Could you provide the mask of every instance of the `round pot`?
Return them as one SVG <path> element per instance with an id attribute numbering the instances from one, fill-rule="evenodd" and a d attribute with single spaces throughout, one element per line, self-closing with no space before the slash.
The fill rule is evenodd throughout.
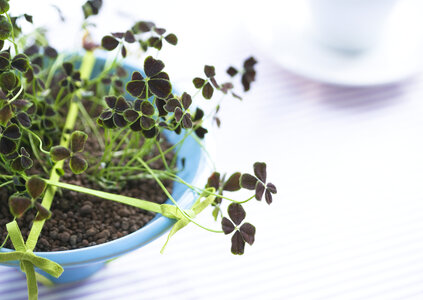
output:
<path id="1" fill-rule="evenodd" d="M 36 268 L 37 273 L 42 275 L 52 283 L 68 283 L 82 280 L 92 275 L 103 267 L 106 262 L 129 252 L 137 249 L 149 243 L 167 232 L 173 225 L 175 221 L 158 214 L 152 220 L 143 227 L 136 231 L 121 238 L 99 245 L 78 249 L 64 251 L 48 252 L 35 252 L 35 254 L 53 261 L 61 265 L 65 270 L 59 278 L 55 278 Z M 188 136 L 185 140 L 178 153 L 177 164 L 178 168 L 183 170 L 177 174 L 185 181 L 195 186 L 203 186 L 206 178 L 205 172 L 208 168 L 207 163 L 207 157 L 201 146 L 192 136 Z M 183 184 L 174 182 L 172 196 L 182 208 L 188 208 L 193 204 L 196 199 L 196 195 Z M 173 132 L 165 133 L 165 135 L 171 144 L 177 143 L 184 135 L 177 135 Z M 96 64 L 93 70 L 93 77 L 100 72 L 104 63 L 104 59 L 97 59 Z M 2 264 L 19 268 L 19 261 L 8 262 Z M 126 65 L 126 69 L 130 75 L 136 69 Z M 13 250 L 2 248 L 0 252 L 8 252 Z M 185 166 L 183 169 L 181 161 L 185 157 Z M 169 198 L 167 203 L 171 204 Z"/>

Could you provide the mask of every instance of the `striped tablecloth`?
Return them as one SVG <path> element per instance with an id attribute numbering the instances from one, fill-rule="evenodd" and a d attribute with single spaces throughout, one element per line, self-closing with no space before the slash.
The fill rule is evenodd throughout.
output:
<path id="1" fill-rule="evenodd" d="M 84 282 L 53 287 L 40 286 L 40 300 L 85 299 L 314 299 L 423 299 L 423 118 L 423 76 L 416 75 L 394 84 L 362 88 L 337 87 L 309 80 L 288 72 L 278 65 L 251 39 L 239 20 L 221 18 L 213 24 L 208 14 L 198 14 L 199 7 L 192 13 L 187 6 L 181 12 L 169 3 L 169 10 L 181 13 L 180 18 L 191 18 L 192 24 L 179 25 L 174 19 L 160 19 L 170 28 L 173 22 L 187 31 L 179 40 L 198 38 L 186 51 L 178 50 L 173 54 L 177 61 L 166 66 L 173 70 L 190 69 L 192 76 L 183 74 L 176 78 L 183 88 L 192 89 L 189 79 L 202 74 L 202 64 L 207 63 L 223 68 L 229 63 L 237 63 L 253 53 L 259 62 L 257 80 L 250 94 L 241 102 L 230 98 L 222 104 L 222 129 L 212 133 L 216 144 L 215 164 L 223 171 L 249 171 L 256 160 L 268 162 L 268 177 L 280 190 L 272 206 L 254 202 L 246 217 L 258 228 L 254 247 L 246 247 L 246 254 L 240 257 L 229 254 L 230 240 L 191 225 L 176 235 L 163 256 L 158 252 L 165 241 L 163 237 L 149 245 L 108 264 L 104 269 Z M 23 274 L 0 266 L 0 300 L 26 299 L 26 283 Z M 217 39 L 216 43 L 208 43 L 207 34 Z M 207 217 L 203 216 L 200 221 L 207 222 Z M 195 35 L 202 30 L 204 36 Z"/>

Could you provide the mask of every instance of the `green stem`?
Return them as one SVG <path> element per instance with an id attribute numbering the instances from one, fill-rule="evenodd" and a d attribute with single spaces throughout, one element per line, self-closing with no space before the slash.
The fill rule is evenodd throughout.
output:
<path id="1" fill-rule="evenodd" d="M 157 213 L 161 213 L 161 208 L 160 204 L 148 201 L 126 196 L 105 192 L 84 187 L 52 180 L 43 180 L 50 186 L 63 188 L 74 191 L 94 196 L 108 200 L 110 200 L 132 206 L 140 208 L 146 210 Z"/>
<path id="2" fill-rule="evenodd" d="M 60 146 L 68 147 L 70 140 L 70 136 L 75 124 L 78 114 L 78 106 L 77 102 L 72 101 L 69 107 L 67 116 L 63 130 L 62 135 L 60 142 Z M 92 70 L 94 66 L 95 61 L 95 57 L 93 52 L 87 51 L 82 60 L 81 68 L 80 70 L 82 79 L 89 79 Z M 32 250 L 35 248 L 37 241 L 43 227 L 45 220 L 39 221 L 34 221 L 33 225 L 27 239 L 27 247 Z M 42 201 L 42 205 L 47 209 L 50 209 L 57 187 L 51 186 L 45 193 Z M 50 173 L 50 182 L 58 182 L 60 177 L 58 170 L 63 167 L 64 162 L 65 161 L 61 160 L 54 165 Z"/>

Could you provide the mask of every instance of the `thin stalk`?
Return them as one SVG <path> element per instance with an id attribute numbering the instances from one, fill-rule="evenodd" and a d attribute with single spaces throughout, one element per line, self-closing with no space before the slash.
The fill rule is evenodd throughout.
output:
<path id="1" fill-rule="evenodd" d="M 75 185 L 52 180 L 44 180 L 47 184 L 51 186 L 56 188 L 58 187 L 82 193 L 117 202 L 136 207 L 153 212 L 158 213 L 162 212 L 160 204 L 159 204 L 145 200 L 135 198 L 101 191 Z"/>

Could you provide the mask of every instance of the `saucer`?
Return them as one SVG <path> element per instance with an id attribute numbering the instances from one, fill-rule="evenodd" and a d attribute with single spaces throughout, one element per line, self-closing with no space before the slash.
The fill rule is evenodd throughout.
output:
<path id="1" fill-rule="evenodd" d="M 423 25 L 417 13 L 423 6 L 416 1 L 408 1 L 406 5 L 398 6 L 389 21 L 384 32 L 376 46 L 368 50 L 358 53 L 347 53 L 329 47 L 314 39 L 311 33 L 310 17 L 306 13 L 306 6 L 298 6 L 294 8 L 280 7 L 277 11 L 270 9 L 263 11 L 253 8 L 254 23 L 250 17 L 246 23 L 247 27 L 255 42 L 259 43 L 259 47 L 281 66 L 291 72 L 321 82 L 346 86 L 369 86 L 393 83 L 408 78 L 422 70 L 423 66 Z"/>

